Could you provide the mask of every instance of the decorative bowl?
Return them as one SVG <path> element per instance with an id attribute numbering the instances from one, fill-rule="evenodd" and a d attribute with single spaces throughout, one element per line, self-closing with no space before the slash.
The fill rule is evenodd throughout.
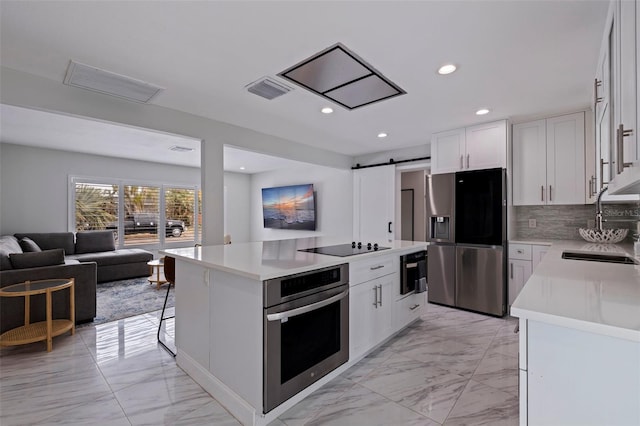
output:
<path id="1" fill-rule="evenodd" d="M 579 233 L 584 240 L 594 243 L 612 244 L 621 242 L 627 235 L 629 230 L 627 229 L 603 229 L 602 231 L 592 228 L 579 228 Z"/>

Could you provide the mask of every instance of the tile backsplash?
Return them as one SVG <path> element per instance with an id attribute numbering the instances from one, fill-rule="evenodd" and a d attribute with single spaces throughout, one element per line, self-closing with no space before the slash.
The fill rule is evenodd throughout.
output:
<path id="1" fill-rule="evenodd" d="M 582 240 L 577 229 L 581 227 L 587 227 L 587 222 L 595 220 L 595 205 L 558 205 L 554 206 L 518 206 L 514 207 L 515 218 L 512 239 L 529 240 L 572 239 Z M 604 228 L 629 228 L 630 232 L 624 241 L 629 242 L 633 240 L 633 234 L 636 230 L 636 224 L 640 219 L 640 204 L 631 203 L 629 204 L 603 204 L 603 218 L 605 219 Z M 536 219 L 536 228 L 529 228 L 529 219 Z"/>

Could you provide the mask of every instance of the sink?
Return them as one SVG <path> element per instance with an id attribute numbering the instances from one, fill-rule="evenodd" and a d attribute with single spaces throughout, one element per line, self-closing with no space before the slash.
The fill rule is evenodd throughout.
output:
<path id="1" fill-rule="evenodd" d="M 563 259 L 575 260 L 579 260 L 601 262 L 609 263 L 632 264 L 640 264 L 637 260 L 631 257 L 621 254 L 614 254 L 592 253 L 574 252 L 566 251 L 561 254 Z"/>

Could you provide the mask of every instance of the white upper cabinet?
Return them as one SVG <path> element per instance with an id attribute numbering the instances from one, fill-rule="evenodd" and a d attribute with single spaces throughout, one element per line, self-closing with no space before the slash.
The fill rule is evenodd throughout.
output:
<path id="1" fill-rule="evenodd" d="M 353 210 L 354 214 L 353 221 L 353 241 L 368 243 L 383 243 L 394 239 L 395 191 L 395 165 L 390 165 L 353 170 L 353 186 L 354 201 Z"/>
<path id="2" fill-rule="evenodd" d="M 585 204 L 585 152 L 584 113 L 579 113 L 546 119 L 547 141 L 547 183 L 548 187 L 547 204 Z"/>
<path id="3" fill-rule="evenodd" d="M 585 203 L 585 148 L 584 113 L 580 112 L 527 123 L 513 125 L 513 185 L 513 205 L 560 205 Z"/>
<path id="4" fill-rule="evenodd" d="M 464 164 L 465 144 L 465 129 L 458 129 L 434 134 L 431 141 L 431 173 L 434 174 L 448 173 L 462 170 Z"/>
<path id="5" fill-rule="evenodd" d="M 640 124 L 640 84 L 638 80 L 640 52 L 640 9 L 639 0 L 612 0 L 601 50 L 601 56 L 604 51 L 609 50 L 610 70 L 609 126 L 610 144 L 610 169 L 609 194 L 640 194 L 640 152 L 638 132 L 638 124 Z"/>
<path id="6" fill-rule="evenodd" d="M 493 168 L 506 168 L 507 126 L 506 120 L 502 120 L 434 134 L 431 140 L 431 174 L 438 174 L 469 170 L 475 170 Z"/>
<path id="7" fill-rule="evenodd" d="M 617 145 L 618 149 L 622 148 L 622 152 L 618 157 L 617 170 L 620 174 L 625 166 L 620 162 L 629 163 L 638 159 L 637 140 L 637 77 L 638 71 L 636 61 L 636 14 L 637 2 L 633 0 L 619 1 L 619 30 L 620 38 L 618 59 L 619 67 L 619 110 L 614 124 L 618 130 L 617 138 L 621 140 Z"/>
<path id="8" fill-rule="evenodd" d="M 546 120 L 539 120 L 531 122 L 513 125 L 513 168 L 512 172 L 513 180 L 512 186 L 513 190 L 513 205 L 539 205 L 544 204 L 544 193 L 546 185 Z"/>

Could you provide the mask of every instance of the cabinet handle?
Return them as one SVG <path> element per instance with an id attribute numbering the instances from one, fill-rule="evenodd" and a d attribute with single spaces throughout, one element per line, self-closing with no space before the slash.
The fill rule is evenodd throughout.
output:
<path id="1" fill-rule="evenodd" d="M 602 101 L 603 99 L 602 97 L 598 97 L 598 87 L 602 86 L 602 81 L 600 81 L 596 78 L 594 81 L 594 105 Z"/>
<path id="2" fill-rule="evenodd" d="M 379 302 L 378 302 L 380 307 L 382 307 L 382 285 L 380 285 L 378 286 L 380 294 L 379 297 Z"/>
<path id="3" fill-rule="evenodd" d="M 461 155 L 460 158 L 460 169 L 463 169 L 464 168 L 463 161 L 463 155 Z"/>
<path id="4" fill-rule="evenodd" d="M 513 263 L 510 263 L 510 278 L 513 279 Z"/>
<path id="5" fill-rule="evenodd" d="M 553 186 L 549 185 L 549 200 L 551 203 L 552 199 L 552 187 Z"/>
<path id="6" fill-rule="evenodd" d="M 617 175 L 623 172 L 625 167 L 631 166 L 631 163 L 624 163 L 624 150 L 623 137 L 629 136 L 633 133 L 633 129 L 629 129 L 625 130 L 623 124 L 620 124 L 616 132 L 617 158 Z"/>
<path id="7" fill-rule="evenodd" d="M 388 222 L 388 233 L 392 233 L 392 222 Z"/>
<path id="8" fill-rule="evenodd" d="M 413 306 L 409 308 L 409 309 L 413 311 L 414 310 L 420 307 L 420 304 L 417 304 Z"/>
<path id="9" fill-rule="evenodd" d="M 519 254 L 523 254 L 523 250 L 521 249 L 519 249 L 515 251 Z"/>
<path id="10" fill-rule="evenodd" d="M 592 183 L 593 177 L 590 177 L 589 181 L 588 182 L 588 198 L 591 198 L 592 196 Z"/>
<path id="11" fill-rule="evenodd" d="M 544 185 L 541 185 L 541 202 L 544 202 Z"/>
<path id="12" fill-rule="evenodd" d="M 374 292 L 374 301 L 373 305 L 377 310 L 378 304 L 378 297 L 377 286 L 374 286 L 373 290 Z"/>
<path id="13" fill-rule="evenodd" d="M 370 270 L 377 270 L 385 267 L 383 266 L 385 265 L 376 265 L 378 266 L 370 267 Z"/>
<path id="14" fill-rule="evenodd" d="M 609 164 L 609 162 L 605 162 L 601 157 L 600 162 L 600 188 L 601 190 L 604 186 L 604 185 L 610 183 L 604 181 L 604 166 L 605 164 Z"/>
<path id="15" fill-rule="evenodd" d="M 466 165 L 467 163 L 466 167 L 469 168 L 470 166 L 470 154 L 467 154 L 467 158 Z"/>

